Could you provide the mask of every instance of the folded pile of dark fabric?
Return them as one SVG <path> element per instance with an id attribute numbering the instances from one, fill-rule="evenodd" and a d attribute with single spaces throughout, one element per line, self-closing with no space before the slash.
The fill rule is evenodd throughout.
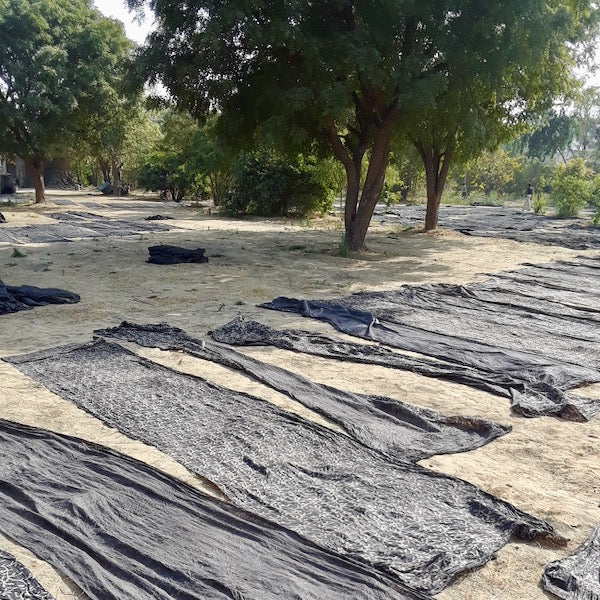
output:
<path id="1" fill-rule="evenodd" d="M 50 304 L 75 303 L 80 302 L 80 297 L 76 294 L 65 290 L 52 288 L 40 288 L 28 285 L 18 286 L 7 286 L 0 279 L 0 314 L 14 313 L 23 310 L 29 310 L 35 307 Z"/>
<path id="2" fill-rule="evenodd" d="M 208 262 L 208 257 L 204 256 L 205 249 L 200 248 L 190 249 L 169 245 L 159 245 L 149 247 L 149 258 L 147 262 L 155 264 L 201 263 Z"/>

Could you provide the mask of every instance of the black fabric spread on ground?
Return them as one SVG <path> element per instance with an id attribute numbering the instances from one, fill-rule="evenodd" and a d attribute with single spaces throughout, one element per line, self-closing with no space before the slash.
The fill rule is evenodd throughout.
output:
<path id="1" fill-rule="evenodd" d="M 0 598 L 3 600 L 53 600 L 51 595 L 45 590 L 26 567 L 18 561 L 10 554 L 0 549 Z"/>
<path id="2" fill-rule="evenodd" d="M 383 452 L 394 460 L 415 461 L 434 455 L 466 451 L 479 447 L 510 431 L 510 427 L 475 418 L 445 415 L 386 397 L 356 394 L 312 382 L 294 373 L 247 356 L 233 350 L 195 339 L 179 328 L 173 328 L 166 324 L 140 325 L 124 322 L 119 327 L 93 332 L 98 335 L 131 341 L 143 346 L 172 350 L 182 350 L 197 357 L 214 362 L 239 371 L 281 392 L 335 422 L 358 441 L 370 448 Z"/>
<path id="3" fill-rule="evenodd" d="M 557 263 L 556 271 L 549 265 L 500 274 L 486 281 L 465 286 L 442 284 L 419 286 L 404 286 L 395 291 L 357 294 L 350 297 L 328 301 L 299 300 L 281 297 L 262 306 L 272 309 L 294 312 L 326 321 L 344 333 L 440 359 L 450 363 L 512 378 L 536 388 L 550 386 L 538 397 L 534 394 L 513 395 L 513 408 L 526 415 L 555 414 L 576 420 L 589 419 L 600 411 L 600 402 L 564 392 L 576 386 L 600 381 L 600 356 L 597 351 L 600 340 L 600 328 L 595 317 L 598 309 L 597 290 L 600 279 L 600 271 L 589 264 L 600 264 L 600 259 L 586 259 L 581 265 L 580 272 L 569 276 L 563 272 L 567 265 Z M 579 294 L 576 303 L 572 293 Z M 549 289 L 553 295 L 546 299 Z"/>
<path id="4" fill-rule="evenodd" d="M 559 414 L 565 418 L 580 420 L 582 409 L 587 407 L 581 398 L 544 382 L 524 382 L 506 373 L 492 373 L 443 361 L 401 355 L 381 346 L 350 343 L 339 338 L 298 330 L 275 330 L 261 323 L 238 318 L 211 332 L 216 341 L 232 345 L 269 345 L 297 352 L 302 352 L 318 356 L 368 364 L 373 364 L 413 372 L 428 377 L 444 379 L 493 393 L 510 399 L 515 409 L 528 416 L 538 416 L 542 414 Z"/>
<path id="5" fill-rule="evenodd" d="M 35 307 L 51 304 L 62 304 L 66 303 L 70 304 L 79 302 L 80 298 L 77 294 L 64 290 L 52 288 L 40 288 L 28 285 L 18 286 L 6 286 L 0 279 L 0 315 L 31 309 Z"/>
<path id="6" fill-rule="evenodd" d="M 200 248 L 194 249 L 190 249 L 169 245 L 156 245 L 148 248 L 149 252 L 149 257 L 147 262 L 155 264 L 166 265 L 184 263 L 204 263 L 208 262 L 208 258 L 204 255 L 205 249 Z"/>
<path id="7" fill-rule="evenodd" d="M 551 563 L 546 567 L 543 577 L 543 584 L 546 590 L 565 600 L 598 600 L 600 596 L 600 528 L 598 526 L 587 541 L 572 554 L 561 560 Z"/>
<path id="8" fill-rule="evenodd" d="M 141 462 L 93 444 L 40 429 L 0 420 L 0 530 L 73 579 L 92 600 L 226 600 L 311 600 L 356 598 L 363 600 L 416 599 L 424 597 L 395 585 L 385 577 L 333 553 L 327 552 L 290 531 L 229 504 L 215 500 Z"/>
<path id="9" fill-rule="evenodd" d="M 57 349 L 6 360 L 38 382 L 131 437 L 153 445 L 219 486 L 238 505 L 289 528 L 330 550 L 379 568 L 412 588 L 429 593 L 438 593 L 456 574 L 485 563 L 514 534 L 522 538 L 557 537 L 551 526 L 462 480 L 437 474 L 410 462 L 394 462 L 345 436 L 281 410 L 267 402 L 155 364 L 114 344 L 100 341 L 82 346 Z"/>
<path id="10" fill-rule="evenodd" d="M 55 213 L 47 215 L 59 221 L 58 223 L 3 228 L 0 232 L 0 242 L 21 243 L 37 243 L 66 242 L 80 238 L 111 237 L 124 237 L 149 232 L 157 232 L 168 231 L 172 227 L 159 223 L 155 223 L 138 220 L 113 219 L 90 213 L 72 211 L 74 212 Z"/>
<path id="11" fill-rule="evenodd" d="M 600 248 L 600 228 L 588 226 L 585 219 L 560 219 L 524 212 L 517 208 L 498 206 L 447 206 L 440 206 L 439 221 L 440 227 L 449 228 L 467 235 L 482 237 L 493 237 L 558 246 L 581 250 L 596 248 Z M 398 205 L 391 207 L 377 207 L 372 220 L 384 224 L 402 224 L 415 227 L 422 227 L 425 221 L 425 206 L 405 205 Z"/>

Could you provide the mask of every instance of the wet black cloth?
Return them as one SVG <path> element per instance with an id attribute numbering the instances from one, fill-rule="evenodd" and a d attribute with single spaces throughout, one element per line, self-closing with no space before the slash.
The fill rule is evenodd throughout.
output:
<path id="1" fill-rule="evenodd" d="M 205 249 L 200 248 L 194 249 L 190 249 L 169 245 L 156 245 L 148 248 L 149 252 L 149 257 L 147 262 L 151 263 L 164 265 L 184 263 L 203 263 L 208 262 L 208 258 L 204 255 Z"/>
<path id="2" fill-rule="evenodd" d="M 446 415 L 387 397 L 358 394 L 315 383 L 287 370 L 263 362 L 230 349 L 192 337 L 182 330 L 165 324 L 140 325 L 124 322 L 119 327 L 94 331 L 97 335 L 130 341 L 146 347 L 153 347 L 169 350 L 182 350 L 201 359 L 209 360 L 238 371 L 290 397 L 341 426 L 347 433 L 369 448 L 383 452 L 393 459 L 416 461 L 433 455 L 467 451 L 483 445 L 510 431 L 511 427 L 476 418 Z"/>
<path id="3" fill-rule="evenodd" d="M 363 600 L 418 599 L 422 596 L 394 585 L 383 576 L 318 547 L 285 529 L 229 504 L 211 498 L 143 463 L 97 445 L 40 429 L 0 420 L 0 530 L 71 578 L 93 600 L 226 600 L 312 600 L 357 598 Z M 18 596 L 8 595 L 8 600 L 25 600 Z"/>
<path id="4" fill-rule="evenodd" d="M 70 304 L 79 302 L 80 298 L 77 294 L 64 290 L 52 288 L 40 288 L 33 286 L 26 285 L 20 286 L 7 286 L 0 280 L 0 315 L 17 312 L 24 310 L 29 310 L 35 307 L 51 304 Z"/>
<path id="5" fill-rule="evenodd" d="M 329 322 L 337 329 L 348 334 L 490 373 L 508 375 L 524 383 L 545 384 L 562 391 L 587 383 L 600 382 L 600 355 L 597 351 L 600 341 L 598 292 L 600 288 L 600 258 L 587 258 L 567 263 L 559 262 L 498 274 L 488 280 L 466 286 L 443 284 L 403 287 L 393 291 L 356 294 L 346 298 L 312 301 L 280 297 L 262 307 L 294 312 Z M 565 414 L 569 418 L 589 419 L 600 410 L 600 402 L 570 394 L 568 410 L 562 406 L 560 398 L 541 404 L 517 401 L 514 406 L 525 414 Z"/>
<path id="6" fill-rule="evenodd" d="M 545 589 L 561 599 L 568 600 L 597 600 L 600 596 L 600 526 L 592 534 L 589 539 L 572 554 L 561 560 L 550 563 L 546 568 L 542 580 Z"/>
<path id="7" fill-rule="evenodd" d="M 51 595 L 46 591 L 28 569 L 13 556 L 7 552 L 0 550 L 0 598 L 3 600 L 53 600 Z"/>
<path id="8" fill-rule="evenodd" d="M 600 228 L 589 226 L 585 218 L 561 219 L 536 214 L 509 207 L 499 206 L 457 206 L 441 205 L 439 213 L 439 226 L 457 231 L 469 236 L 505 238 L 518 241 L 564 247 L 581 250 L 600 248 Z M 378 206 L 374 212 L 373 221 L 385 224 L 400 224 L 417 227 L 424 226 L 426 206 L 397 205 L 389 207 Z"/>
<path id="9" fill-rule="evenodd" d="M 295 329 L 275 330 L 263 324 L 238 317 L 221 327 L 214 329 L 210 334 L 219 342 L 232 345 L 270 345 L 280 348 L 329 358 L 376 365 L 413 372 L 427 377 L 440 378 L 493 393 L 510 399 L 513 410 L 529 417 L 555 414 L 567 419 L 580 421 L 591 418 L 595 413 L 597 402 L 568 392 L 547 381 L 543 371 L 538 382 L 529 377 L 526 382 L 508 373 L 486 371 L 441 360 L 413 357 L 400 354 L 380 345 L 369 345 L 353 343 L 338 338 Z M 587 381 L 598 380 L 593 371 L 586 375 L 586 370 L 582 370 L 582 377 Z"/>
<path id="10" fill-rule="evenodd" d="M 343 435 L 284 411 L 265 401 L 152 363 L 115 344 L 100 341 L 86 345 L 52 350 L 6 359 L 28 376 L 131 437 L 149 443 L 216 484 L 237 505 L 289 528 L 327 549 L 383 570 L 404 584 L 427 593 L 437 593 L 457 574 L 486 562 L 514 535 L 527 539 L 556 535 L 551 526 L 462 480 L 434 473 L 413 463 L 393 461 Z"/>

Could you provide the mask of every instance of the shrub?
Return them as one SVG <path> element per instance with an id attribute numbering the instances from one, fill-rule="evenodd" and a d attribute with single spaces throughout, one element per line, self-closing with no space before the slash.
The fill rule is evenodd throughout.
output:
<path id="1" fill-rule="evenodd" d="M 552 188 L 551 197 L 557 208 L 557 215 L 562 218 L 576 217 L 581 209 L 589 202 L 592 196 L 593 186 L 591 179 L 591 171 L 585 165 L 582 159 L 575 159 L 570 161 L 565 165 L 560 166 L 556 171 L 552 181 Z"/>
<path id="2" fill-rule="evenodd" d="M 594 214 L 592 220 L 594 225 L 599 226 L 600 224 L 600 175 L 597 175 L 594 179 L 592 185 L 592 190 L 589 201 L 594 210 Z"/>
<path id="3" fill-rule="evenodd" d="M 333 187 L 315 159 L 300 158 L 292 163 L 272 153 L 263 151 L 245 155 L 238 161 L 235 171 L 235 181 L 233 194 L 224 202 L 224 210 L 231 215 L 248 214 L 262 216 L 303 216 L 313 213 L 324 213 L 333 206 Z"/>

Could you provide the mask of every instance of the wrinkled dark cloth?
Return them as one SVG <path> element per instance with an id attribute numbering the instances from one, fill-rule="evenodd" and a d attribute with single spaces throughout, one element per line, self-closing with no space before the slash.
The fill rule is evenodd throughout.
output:
<path id="1" fill-rule="evenodd" d="M 122 237 L 135 235 L 148 232 L 168 231 L 172 227 L 159 223 L 151 223 L 140 220 L 113 219 L 86 212 L 73 211 L 67 212 L 54 213 L 47 215 L 59 221 L 55 223 L 3 228 L 0 232 L 0 242 L 21 243 L 37 243 L 68 242 L 74 239 L 81 239 L 101 237 Z"/>
<path id="2" fill-rule="evenodd" d="M 484 372 L 509 376 L 524 383 L 548 386 L 562 392 L 582 384 L 600 381 L 600 355 L 597 351 L 600 341 L 598 292 L 600 288 L 600 258 L 587 258 L 569 263 L 560 262 L 498 274 L 486 281 L 465 286 L 442 284 L 403 287 L 389 292 L 361 293 L 335 300 L 313 301 L 281 297 L 260 306 L 271 309 L 294 312 L 326 321 L 342 332 Z M 513 408 L 527 415 L 552 414 L 582 420 L 591 419 L 600 409 L 600 401 L 571 394 L 566 398 L 550 389 L 537 400 L 530 395 L 513 401 Z"/>
<path id="3" fill-rule="evenodd" d="M 303 535 L 320 546 L 385 571 L 405 585 L 429 594 L 439 592 L 456 574 L 485 563 L 514 535 L 527 539 L 557 536 L 551 526 L 462 480 L 435 473 L 410 462 L 394 462 L 343 435 L 284 411 L 265 401 L 152 363 L 117 345 L 100 340 L 86 345 L 52 350 L 6 359 L 28 376 L 131 437 L 149 443 L 216 484 L 237 505 Z"/>
<path id="4" fill-rule="evenodd" d="M 208 262 L 208 258 L 204 255 L 205 249 L 200 248 L 194 249 L 190 249 L 169 245 L 158 245 L 149 247 L 149 257 L 147 262 L 151 263 L 164 265 L 184 263 L 203 263 Z"/>
<path id="5" fill-rule="evenodd" d="M 70 304 L 79 302 L 80 298 L 77 294 L 64 290 L 52 288 L 40 288 L 28 285 L 18 286 L 7 286 L 0 280 L 0 315 L 17 312 L 24 310 L 29 310 L 35 307 L 51 304 Z"/>
<path id="6" fill-rule="evenodd" d="M 441 205 L 439 213 L 439 226 L 457 231 L 469 236 L 505 238 L 518 241 L 564 247 L 581 250 L 596 248 L 600 248 L 600 228 L 589 226 L 584 218 L 572 219 L 561 219 L 525 212 L 519 209 L 500 206 L 455 206 Z M 426 206 L 404 205 L 398 205 L 390 207 L 377 207 L 372 220 L 384 224 L 400 224 L 418 227 L 422 227 L 425 221 Z"/>
<path id="7" fill-rule="evenodd" d="M 598 600 L 600 596 L 600 526 L 592 534 L 589 539 L 572 554 L 561 560 L 550 563 L 546 568 L 542 580 L 545 589 L 561 599 L 568 600 Z"/>
<path id="8" fill-rule="evenodd" d="M 5 551 L 0 550 L 0 598 L 3 600 L 53 600 L 51 595 L 46 591 L 28 569 L 13 556 Z"/>
<path id="9" fill-rule="evenodd" d="M 351 343 L 338 338 L 300 330 L 275 330 L 263 324 L 238 317 L 225 325 L 212 331 L 213 338 L 220 342 L 232 345 L 270 345 L 280 348 L 329 358 L 376 365 L 413 372 L 427 377 L 440 378 L 486 391 L 510 399 L 513 410 L 530 417 L 555 414 L 567 419 L 581 421 L 593 416 L 597 402 L 568 392 L 546 382 L 543 371 L 539 381 L 523 381 L 507 372 L 496 373 L 444 361 L 403 355 L 382 346 Z M 593 371 L 588 375 L 582 370 L 585 380 L 596 380 Z"/>
<path id="10" fill-rule="evenodd" d="M 238 371 L 290 397 L 341 426 L 345 431 L 367 447 L 383 452 L 393 459 L 416 461 L 433 455 L 467 451 L 483 445 L 510 431 L 510 427 L 477 418 L 445 415 L 393 399 L 381 396 L 363 395 L 312 382 L 294 373 L 226 348 L 191 337 L 181 329 L 164 324 L 141 325 L 123 322 L 119 327 L 94 331 L 97 335 L 130 341 L 146 347 L 153 347 L 169 350 L 182 350 L 201 359 L 209 360 Z"/>
<path id="11" fill-rule="evenodd" d="M 158 215 L 154 215 L 146 217 L 145 220 L 149 221 L 166 220 L 170 220 L 174 217 L 157 214 Z"/>
<path id="12" fill-rule="evenodd" d="M 93 600 L 223 600 L 227 599 L 262 600 L 311 600 L 356 598 L 361 600 L 418 599 L 424 597 L 393 584 L 383 576 L 333 553 L 329 553 L 289 531 L 245 511 L 207 496 L 145 464 L 100 446 L 40 429 L 0 420 L 0 530 L 70 577 Z"/>

